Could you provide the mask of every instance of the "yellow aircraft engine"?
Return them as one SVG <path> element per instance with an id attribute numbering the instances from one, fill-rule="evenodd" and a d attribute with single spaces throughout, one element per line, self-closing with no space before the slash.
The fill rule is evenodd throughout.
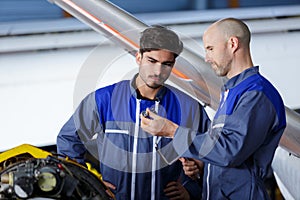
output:
<path id="1" fill-rule="evenodd" d="M 109 200 L 114 198 L 108 195 L 109 191 L 100 178 L 102 176 L 90 167 L 85 167 L 67 158 L 63 159 L 48 152 L 27 144 L 24 144 L 4 152 L 0 154 L 0 199 L 64 199 L 99 200 Z"/>

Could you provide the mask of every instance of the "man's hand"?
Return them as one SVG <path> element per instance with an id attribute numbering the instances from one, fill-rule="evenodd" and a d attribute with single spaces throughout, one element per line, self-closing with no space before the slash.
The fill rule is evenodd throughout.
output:
<path id="1" fill-rule="evenodd" d="M 147 108 L 146 113 L 148 116 L 149 117 L 145 117 L 145 116 L 141 114 L 140 116 L 141 118 L 141 126 L 143 130 L 155 136 L 160 136 L 169 137 L 173 138 L 176 130 L 178 127 L 178 125 L 167 119 L 159 116 L 156 114 L 150 111 L 151 110 Z"/>
<path id="2" fill-rule="evenodd" d="M 106 192 L 110 197 L 114 198 L 114 197 L 113 193 L 109 190 L 112 189 L 110 190 L 115 190 L 116 188 L 114 185 L 108 182 L 104 181 L 102 181 L 108 189 L 107 191 L 106 189 Z"/>
<path id="3" fill-rule="evenodd" d="M 199 160 L 188 158 L 190 159 L 184 158 L 180 158 L 178 159 L 182 162 L 183 168 L 183 169 L 186 175 L 193 179 L 193 180 L 200 179 L 200 178 L 203 174 L 203 170 L 204 166 L 203 162 Z"/>
<path id="4" fill-rule="evenodd" d="M 189 200 L 190 198 L 188 191 L 178 182 L 174 181 L 169 183 L 168 183 L 165 189 L 164 190 L 166 196 L 171 200 Z"/>

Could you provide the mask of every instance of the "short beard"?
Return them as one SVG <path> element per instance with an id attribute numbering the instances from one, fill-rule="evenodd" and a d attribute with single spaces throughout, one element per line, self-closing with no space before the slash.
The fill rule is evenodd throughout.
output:
<path id="1" fill-rule="evenodd" d="M 146 84 L 149 88 L 153 89 L 157 89 L 163 85 L 161 85 L 152 86 L 147 84 Z"/>

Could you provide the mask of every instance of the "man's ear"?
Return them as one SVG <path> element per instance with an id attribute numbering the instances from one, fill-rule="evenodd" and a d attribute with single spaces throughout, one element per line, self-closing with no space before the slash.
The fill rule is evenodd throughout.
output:
<path id="1" fill-rule="evenodd" d="M 231 48 L 233 53 L 238 49 L 239 45 L 239 39 L 236 37 L 230 37 L 228 42 L 230 46 L 230 50 Z"/>
<path id="2" fill-rule="evenodd" d="M 136 62 L 139 66 L 140 65 L 142 57 L 141 53 L 138 51 L 135 56 L 136 56 Z"/>

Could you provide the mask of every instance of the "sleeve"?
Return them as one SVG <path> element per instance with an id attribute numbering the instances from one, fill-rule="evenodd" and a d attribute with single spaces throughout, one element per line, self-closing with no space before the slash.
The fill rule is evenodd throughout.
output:
<path id="1" fill-rule="evenodd" d="M 181 127 L 178 128 L 175 134 L 172 147 L 163 150 L 166 151 L 175 151 L 176 153 L 169 157 L 167 152 L 162 152 L 159 154 L 167 155 L 165 158 L 168 162 L 172 162 L 175 156 L 181 157 L 181 156 L 204 160 L 204 162 L 209 162 L 216 165 L 223 166 L 238 166 L 254 152 L 265 140 L 270 129 L 273 124 L 276 117 L 276 113 L 273 106 L 263 93 L 255 91 L 244 93 L 244 95 L 238 101 L 232 114 L 223 116 L 223 119 L 214 120 L 208 131 L 204 133 L 200 133 L 187 128 Z"/>
<path id="2" fill-rule="evenodd" d="M 84 164 L 84 154 L 88 151 L 93 155 L 97 155 L 97 151 L 96 139 L 95 137 L 97 133 L 101 132 L 102 128 L 99 122 L 99 117 L 95 100 L 95 93 L 91 93 L 82 101 L 69 120 L 65 124 L 60 131 L 57 137 L 57 153 L 62 156 L 67 156 L 73 159 L 82 164 Z"/>

